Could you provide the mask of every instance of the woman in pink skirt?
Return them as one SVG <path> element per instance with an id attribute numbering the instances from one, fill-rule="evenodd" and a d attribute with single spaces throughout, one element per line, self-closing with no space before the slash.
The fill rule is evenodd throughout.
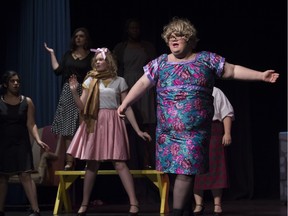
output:
<path id="1" fill-rule="evenodd" d="M 139 209 L 134 187 L 133 179 L 126 162 L 130 158 L 128 138 L 124 120 L 117 115 L 117 109 L 121 102 L 126 96 L 128 91 L 128 87 L 124 79 L 117 76 L 117 65 L 110 51 L 106 48 L 100 48 L 93 50 L 95 55 L 91 63 L 93 70 L 88 73 L 82 85 L 83 89 L 81 97 L 78 96 L 77 91 L 78 82 L 75 76 L 71 76 L 69 83 L 76 104 L 83 116 L 83 120 L 76 133 L 67 152 L 76 158 L 87 161 L 87 166 L 84 179 L 83 198 L 80 209 L 79 208 L 77 216 L 85 216 L 91 193 L 96 176 L 98 170 L 101 162 L 107 161 L 111 161 L 119 175 L 125 189 L 129 197 L 130 205 L 130 215 L 138 215 Z M 136 132 L 142 139 L 150 141 L 151 139 L 149 134 L 140 130 L 136 121 L 133 111 L 130 107 L 126 112 L 127 118 Z"/>

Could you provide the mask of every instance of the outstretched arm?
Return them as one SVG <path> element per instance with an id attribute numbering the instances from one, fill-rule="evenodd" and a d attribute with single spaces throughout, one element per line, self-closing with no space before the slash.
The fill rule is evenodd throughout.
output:
<path id="1" fill-rule="evenodd" d="M 56 57 L 53 49 L 48 47 L 46 43 L 44 43 L 44 46 L 46 50 L 50 53 L 51 57 L 51 63 L 53 70 L 56 70 L 59 66 L 59 64 Z"/>
<path id="2" fill-rule="evenodd" d="M 117 112 L 120 117 L 125 117 L 125 113 L 127 108 L 135 102 L 153 85 L 151 81 L 149 80 L 145 74 L 133 85 L 133 86 L 125 98 L 122 102 L 122 103 L 119 107 Z"/>
<path id="3" fill-rule="evenodd" d="M 224 66 L 224 72 L 222 77 L 225 79 L 235 79 L 257 81 L 262 81 L 266 82 L 275 83 L 277 80 L 279 76 L 279 73 L 277 73 L 273 70 L 267 70 L 263 72 L 254 70 L 249 68 L 244 67 L 239 65 L 234 65 L 227 62 L 226 62 Z"/>

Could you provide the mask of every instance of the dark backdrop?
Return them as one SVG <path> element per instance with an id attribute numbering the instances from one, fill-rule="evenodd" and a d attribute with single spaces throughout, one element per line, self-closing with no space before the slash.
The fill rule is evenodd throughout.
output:
<path id="1" fill-rule="evenodd" d="M 95 48 L 105 46 L 111 49 L 121 40 L 123 24 L 128 17 L 139 17 L 143 24 L 144 37 L 154 43 L 159 54 L 169 51 L 160 36 L 163 25 L 167 24 L 173 16 L 186 17 L 192 21 L 197 29 L 200 40 L 197 50 L 209 50 L 224 56 L 228 62 L 245 66 L 259 70 L 274 69 L 281 74 L 279 80 L 275 85 L 265 83 L 234 81 L 217 81 L 216 85 L 222 89 L 228 97 L 234 107 L 236 116 L 232 131 L 233 142 L 228 151 L 229 155 L 230 189 L 225 191 L 224 197 L 228 199 L 257 198 L 279 198 L 279 160 L 278 133 L 287 129 L 287 2 L 283 0 L 270 2 L 263 1 L 239 0 L 224 1 L 216 0 L 212 1 L 202 0 L 162 1 L 147 0 L 127 1 L 118 1 L 70 0 L 71 30 L 81 26 L 87 27 L 91 33 Z M 0 37 L 1 41 L 0 66 L 1 72 L 7 69 L 8 65 L 17 64 L 18 47 L 16 37 L 19 32 L 19 23 L 15 22 L 19 16 L 19 0 L 8 1 L 8 8 L 2 8 L 1 18 L 2 30 Z M 48 89 L 41 89 L 44 96 L 50 93 Z"/>
<path id="2" fill-rule="evenodd" d="M 287 24 L 286 13 L 287 8 L 286 1 L 276 1 L 272 2 L 243 0 L 223 1 L 194 0 L 172 1 L 151 1 L 147 0 L 129 1 L 121 1 L 116 8 L 111 1 L 73 0 L 71 4 L 71 29 L 81 26 L 85 26 L 91 31 L 95 47 L 105 46 L 111 49 L 121 40 L 123 29 L 123 24 L 128 17 L 139 17 L 142 22 L 144 37 L 154 43 L 159 54 L 166 52 L 167 48 L 160 36 L 163 25 L 167 24 L 173 16 L 185 17 L 189 18 L 198 30 L 200 40 L 198 50 L 209 50 L 225 56 L 229 62 L 260 70 L 274 69 L 281 74 L 278 84 L 273 85 L 262 83 L 234 81 L 217 81 L 216 85 L 220 87 L 229 98 L 235 110 L 236 119 L 233 125 L 233 142 L 229 150 L 229 161 L 231 188 L 225 192 L 225 198 L 279 198 L 279 183 L 278 132 L 287 130 L 287 74 Z"/>

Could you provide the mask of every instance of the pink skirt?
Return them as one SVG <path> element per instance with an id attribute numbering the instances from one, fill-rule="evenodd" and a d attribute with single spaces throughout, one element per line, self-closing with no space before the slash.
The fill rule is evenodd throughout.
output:
<path id="1" fill-rule="evenodd" d="M 71 154 L 73 157 L 78 158 L 82 160 L 94 160 L 98 161 L 115 160 L 126 160 L 130 159 L 129 144 L 125 123 L 125 121 L 120 118 L 117 113 L 117 110 L 105 109 L 100 109 L 98 115 L 98 119 L 95 123 L 93 133 L 87 133 L 86 128 L 86 123 L 83 121 L 80 125 L 67 151 L 67 154 Z"/>

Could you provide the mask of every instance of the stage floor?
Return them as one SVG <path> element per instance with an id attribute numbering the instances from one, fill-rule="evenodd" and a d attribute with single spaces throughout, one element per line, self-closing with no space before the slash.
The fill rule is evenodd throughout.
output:
<path id="1" fill-rule="evenodd" d="M 227 201 L 223 202 L 223 210 L 226 216 L 287 216 L 287 203 L 284 203 L 278 200 L 238 200 L 236 201 Z M 101 206 L 95 206 L 91 207 L 87 213 L 88 216 L 127 216 L 128 214 L 129 206 L 127 205 L 105 204 Z M 168 214 L 162 214 L 158 213 L 159 209 L 159 203 L 142 205 L 139 215 L 140 216 L 171 216 L 174 214 L 172 212 Z M 21 207 L 7 207 L 6 216 L 26 216 L 27 214 L 26 210 Z M 49 216 L 53 215 L 53 207 L 49 207 L 45 206 L 47 207 L 42 207 L 41 216 Z M 212 203 L 206 203 L 205 216 L 211 216 L 213 209 Z M 75 216 L 76 213 L 62 213 L 58 216 Z M 75 208 L 75 212 L 78 210 Z"/>

